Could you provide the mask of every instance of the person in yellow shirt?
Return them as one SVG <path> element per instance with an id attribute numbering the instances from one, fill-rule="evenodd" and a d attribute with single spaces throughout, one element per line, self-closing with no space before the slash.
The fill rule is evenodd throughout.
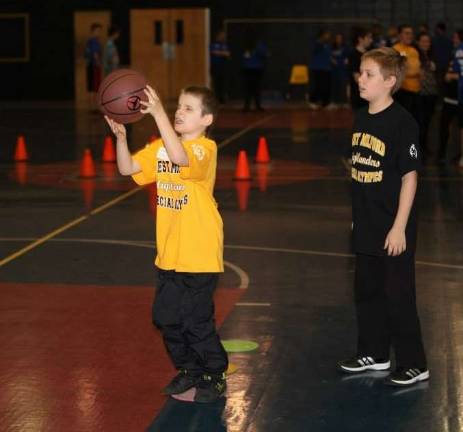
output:
<path id="1" fill-rule="evenodd" d="M 421 86 L 421 64 L 418 50 L 413 46 L 414 38 L 413 28 L 409 25 L 402 25 L 398 27 L 399 35 L 399 42 L 393 46 L 394 49 L 407 58 L 405 76 L 400 89 L 395 96 L 395 99 L 412 114 L 416 121 L 420 124 L 420 102 L 419 93 Z"/>
<path id="2" fill-rule="evenodd" d="M 118 169 L 122 175 L 130 175 L 138 185 L 157 182 L 156 257 L 155 264 L 158 269 L 157 289 L 153 307 L 153 322 L 160 329 L 168 352 L 173 363 L 179 372 L 163 390 L 164 394 L 170 395 L 179 394 L 195 387 L 195 402 L 211 402 L 223 396 L 226 390 L 225 373 L 228 366 L 228 358 L 215 328 L 213 294 L 216 288 L 219 274 L 223 271 L 223 225 L 213 194 L 216 173 L 217 147 L 214 141 L 206 137 L 207 128 L 214 122 L 218 104 L 212 91 L 204 87 L 186 87 L 180 94 L 174 121 L 172 125 L 155 90 L 148 85 L 145 92 L 149 98 L 141 112 L 153 116 L 162 137 L 133 155 L 129 153 L 125 127 L 106 117 L 107 122 L 117 138 L 117 157 Z"/>

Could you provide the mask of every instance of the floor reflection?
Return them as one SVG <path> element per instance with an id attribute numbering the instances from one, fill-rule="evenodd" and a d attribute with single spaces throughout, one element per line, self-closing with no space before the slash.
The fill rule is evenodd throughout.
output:
<path id="1" fill-rule="evenodd" d="M 214 403 L 207 404 L 203 404 L 179 401 L 172 398 L 169 398 L 159 413 L 154 419 L 151 425 L 148 427 L 147 432 L 227 432 L 227 427 L 223 415 L 227 399 L 223 398 Z"/>

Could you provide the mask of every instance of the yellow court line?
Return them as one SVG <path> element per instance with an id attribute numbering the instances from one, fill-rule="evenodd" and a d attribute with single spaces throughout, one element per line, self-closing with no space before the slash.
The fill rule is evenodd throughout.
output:
<path id="1" fill-rule="evenodd" d="M 218 149 L 221 149 L 246 133 L 251 130 L 275 117 L 275 115 L 270 115 L 266 117 L 253 123 L 249 126 L 241 131 L 236 133 L 222 142 L 218 145 Z"/>
<path id="2" fill-rule="evenodd" d="M 29 251 L 63 232 L 84 221 L 93 215 L 97 214 L 101 211 L 125 199 L 139 191 L 143 187 L 137 187 L 127 192 L 95 209 L 88 214 L 75 219 L 68 223 L 38 239 L 32 243 L 8 256 L 0 261 L 0 267 L 23 255 Z"/>
<path id="3" fill-rule="evenodd" d="M 81 216 L 49 233 L 38 239 L 32 243 L 8 256 L 1 260 L 0 261 L 0 267 L 25 254 L 31 250 L 76 225 L 114 205 L 144 188 L 140 186 L 129 191 L 91 211 L 86 215 Z M 252 124 L 243 130 L 233 135 L 218 145 L 219 150 L 244 134 L 274 117 L 274 115 L 271 115 Z"/>

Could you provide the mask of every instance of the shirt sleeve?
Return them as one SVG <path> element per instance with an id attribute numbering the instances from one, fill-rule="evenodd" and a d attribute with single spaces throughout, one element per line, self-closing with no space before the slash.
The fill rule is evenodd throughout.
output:
<path id="1" fill-rule="evenodd" d="M 139 151 L 131 157 L 140 165 L 141 169 L 139 173 L 132 175 L 132 179 L 139 185 L 143 185 L 151 183 L 156 182 L 157 178 L 157 166 L 156 162 L 157 160 L 156 155 L 159 148 L 159 141 L 155 141 L 154 143 L 149 144 L 144 148 Z"/>
<path id="2" fill-rule="evenodd" d="M 210 165 L 215 155 L 215 150 L 208 147 L 201 143 L 194 143 L 190 146 L 184 147 L 188 157 L 189 165 L 180 169 L 180 175 L 182 179 L 198 180 L 202 180 L 207 177 Z"/>
<path id="3" fill-rule="evenodd" d="M 412 171 L 418 171 L 421 167 L 421 157 L 422 159 L 421 150 L 419 144 L 419 131 L 417 123 L 414 121 L 409 121 L 400 131 L 398 161 L 398 170 L 402 176 Z"/>

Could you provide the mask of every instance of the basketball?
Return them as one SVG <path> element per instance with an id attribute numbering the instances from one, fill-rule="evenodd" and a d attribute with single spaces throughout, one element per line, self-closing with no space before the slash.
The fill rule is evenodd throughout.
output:
<path id="1" fill-rule="evenodd" d="M 144 107 L 140 104 L 140 100 L 147 101 L 148 99 L 144 91 L 147 83 L 145 77 L 137 71 L 126 69 L 119 69 L 109 74 L 102 82 L 98 91 L 98 101 L 100 109 L 103 113 L 113 120 L 119 123 L 126 124 L 135 122 L 141 119 L 145 115 L 139 111 Z"/>

